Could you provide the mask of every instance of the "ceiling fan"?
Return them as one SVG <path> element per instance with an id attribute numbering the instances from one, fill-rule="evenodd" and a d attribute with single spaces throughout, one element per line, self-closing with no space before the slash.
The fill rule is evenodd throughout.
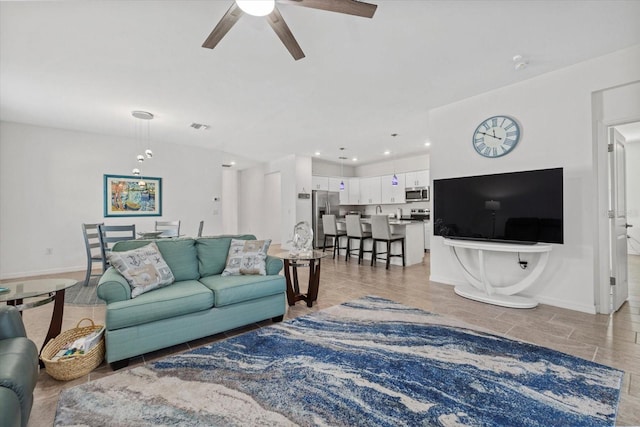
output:
<path id="1" fill-rule="evenodd" d="M 305 55 L 294 37 L 275 4 L 275 0 L 235 0 L 231 6 L 202 45 L 202 47 L 213 49 L 221 40 L 244 13 L 256 16 L 267 16 L 268 22 L 295 60 L 303 59 Z M 288 4 L 363 17 L 372 18 L 376 10 L 377 5 L 367 3 L 355 0 L 277 0 L 282 4 Z"/>

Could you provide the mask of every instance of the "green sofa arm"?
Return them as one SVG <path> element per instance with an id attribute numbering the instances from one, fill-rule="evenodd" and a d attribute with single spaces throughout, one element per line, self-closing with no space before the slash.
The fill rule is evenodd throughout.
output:
<path id="1" fill-rule="evenodd" d="M 111 266 L 100 278 L 97 289 L 97 294 L 99 298 L 105 301 L 107 305 L 114 302 L 127 300 L 131 299 L 131 289 L 129 284 L 125 278 L 121 275 Z"/>
<path id="2" fill-rule="evenodd" d="M 15 307 L 6 305 L 8 306 L 0 306 L 0 340 L 9 338 L 22 337 L 26 337 L 26 331 L 19 312 Z"/>
<path id="3" fill-rule="evenodd" d="M 267 255 L 265 263 L 266 265 L 266 274 L 269 275 L 278 275 L 283 268 L 283 263 L 282 259 L 275 257 Z"/>

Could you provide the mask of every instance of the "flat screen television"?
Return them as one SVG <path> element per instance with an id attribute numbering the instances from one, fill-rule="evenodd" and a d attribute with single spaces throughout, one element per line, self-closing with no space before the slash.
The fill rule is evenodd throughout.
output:
<path id="1" fill-rule="evenodd" d="M 450 238 L 529 244 L 540 242 L 563 244 L 563 172 L 562 168 L 548 169 L 434 180 L 433 187 L 433 209 L 434 235 Z"/>

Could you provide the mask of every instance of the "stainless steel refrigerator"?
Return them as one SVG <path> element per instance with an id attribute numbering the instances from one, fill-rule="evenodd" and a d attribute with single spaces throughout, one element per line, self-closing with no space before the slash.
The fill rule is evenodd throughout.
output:
<path id="1" fill-rule="evenodd" d="M 312 224 L 314 235 L 314 248 L 323 248 L 324 233 L 323 230 L 322 216 L 325 214 L 339 215 L 339 204 L 340 200 L 338 192 L 325 191 L 321 190 L 314 190 L 312 193 L 312 207 L 313 213 L 312 220 Z M 328 245 L 333 243 L 331 240 Z"/>

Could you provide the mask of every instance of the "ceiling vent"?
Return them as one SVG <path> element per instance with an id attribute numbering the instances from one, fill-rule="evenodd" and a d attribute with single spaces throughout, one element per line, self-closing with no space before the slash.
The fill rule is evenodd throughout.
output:
<path id="1" fill-rule="evenodd" d="M 194 122 L 190 124 L 190 127 L 196 130 L 206 130 L 210 127 L 208 125 L 197 123 Z"/>
<path id="2" fill-rule="evenodd" d="M 222 164 L 222 167 L 226 168 L 230 168 L 233 166 L 230 164 Z"/>

